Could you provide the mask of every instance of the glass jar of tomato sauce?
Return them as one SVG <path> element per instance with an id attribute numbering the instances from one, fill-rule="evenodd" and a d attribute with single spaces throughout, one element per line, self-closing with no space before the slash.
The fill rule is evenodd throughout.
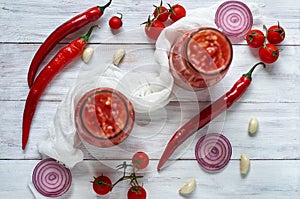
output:
<path id="1" fill-rule="evenodd" d="M 120 144 L 122 142 L 128 137 L 133 127 L 135 118 L 135 114 L 134 109 L 130 101 L 120 92 L 114 89 L 110 88 L 97 88 L 92 90 L 91 90 L 85 94 L 80 99 L 76 106 L 75 113 L 75 123 L 77 132 L 81 138 L 90 144 L 99 147 L 109 147 Z"/>
<path id="2" fill-rule="evenodd" d="M 228 70 L 232 60 L 232 56 L 233 52 L 231 43 L 227 37 L 221 32 L 216 29 L 206 27 L 208 28 L 200 28 L 186 32 L 174 43 L 169 53 L 169 60 L 170 70 L 175 80 L 175 83 L 181 87 L 190 90 L 200 90 L 216 84 L 218 82 L 224 77 Z"/>

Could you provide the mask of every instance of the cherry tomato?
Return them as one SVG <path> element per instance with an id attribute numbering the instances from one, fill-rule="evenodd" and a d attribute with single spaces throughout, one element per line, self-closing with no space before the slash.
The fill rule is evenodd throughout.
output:
<path id="1" fill-rule="evenodd" d="M 93 184 L 93 188 L 96 193 L 100 195 L 104 195 L 110 192 L 112 187 L 112 183 L 109 177 L 102 175 L 95 178 L 94 179 Z"/>
<path id="2" fill-rule="evenodd" d="M 158 20 L 162 22 L 164 22 L 168 19 L 169 15 L 169 12 L 167 8 L 163 6 L 162 5 L 162 0 L 159 6 L 154 6 L 155 8 L 154 12 L 153 13 L 153 14 L 156 19 L 156 16 Z"/>
<path id="3" fill-rule="evenodd" d="M 161 21 L 157 20 L 148 20 L 147 24 L 146 22 L 145 31 L 146 35 L 151 39 L 156 40 L 157 40 L 157 39 L 161 32 L 165 27 L 165 26 Z"/>
<path id="4" fill-rule="evenodd" d="M 130 199 L 146 199 L 146 190 L 141 186 L 134 186 L 130 188 L 127 193 L 127 198 Z"/>
<path id="5" fill-rule="evenodd" d="M 175 22 L 176 21 L 177 21 L 183 17 L 187 16 L 186 15 L 186 11 L 184 7 L 178 4 L 177 4 L 173 6 L 168 5 L 170 6 L 170 8 L 169 12 L 171 13 L 170 16 L 171 20 Z"/>
<path id="6" fill-rule="evenodd" d="M 260 48 L 259 51 L 259 56 L 262 61 L 269 64 L 272 63 L 273 63 L 278 59 L 279 55 L 279 50 L 275 45 L 271 44 L 266 44 L 266 45 Z"/>
<path id="7" fill-rule="evenodd" d="M 132 163 L 135 168 L 141 170 L 139 169 L 143 169 L 147 167 L 149 163 L 149 158 L 147 154 L 143 152 L 138 152 L 134 154 L 132 158 Z"/>
<path id="8" fill-rule="evenodd" d="M 121 13 L 117 13 L 120 14 L 120 17 L 116 16 L 111 17 L 109 21 L 109 25 L 111 29 L 119 29 L 123 24 L 122 19 L 122 15 Z"/>
<path id="9" fill-rule="evenodd" d="M 275 44 L 281 43 L 284 40 L 285 36 L 285 31 L 279 24 L 278 22 L 278 25 L 271 26 L 268 30 L 267 33 L 267 39 L 270 43 Z"/>
<path id="10" fill-rule="evenodd" d="M 258 48 L 262 46 L 263 46 L 264 42 L 265 42 L 265 38 L 263 32 L 259 30 L 253 29 L 255 30 L 251 30 L 247 33 L 246 38 L 246 40 L 249 46 L 253 48 Z"/>

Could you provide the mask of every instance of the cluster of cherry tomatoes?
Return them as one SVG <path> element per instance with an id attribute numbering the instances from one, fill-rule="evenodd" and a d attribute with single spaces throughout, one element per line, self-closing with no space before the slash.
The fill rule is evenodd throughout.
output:
<path id="1" fill-rule="evenodd" d="M 246 40 L 249 46 L 253 48 L 259 48 L 259 56 L 262 61 L 269 64 L 273 63 L 278 59 L 280 49 L 279 51 L 278 47 L 274 45 L 280 43 L 284 40 L 285 36 L 285 30 L 280 26 L 279 23 L 268 28 L 265 25 L 264 28 L 266 31 L 266 36 L 262 31 L 255 29 L 249 31 L 246 36 Z M 268 41 L 269 43 L 265 42 Z"/>
<path id="2" fill-rule="evenodd" d="M 145 24 L 145 32 L 147 36 L 151 39 L 156 40 L 161 32 L 165 27 L 164 21 L 165 23 L 170 17 L 170 20 L 174 22 L 186 16 L 186 12 L 185 8 L 181 5 L 177 4 L 173 5 L 168 4 L 169 8 L 166 8 L 163 4 L 162 0 L 159 6 L 154 5 L 155 8 L 153 12 L 153 19 L 149 14 L 148 20 L 141 24 Z M 122 27 L 123 23 L 122 18 L 122 13 L 117 13 L 119 16 L 116 15 L 110 18 L 109 23 L 110 28 L 114 30 L 116 30 Z"/>
<path id="3" fill-rule="evenodd" d="M 125 162 L 117 167 L 120 168 L 118 169 L 122 168 L 124 169 L 123 176 L 113 184 L 111 180 L 108 176 L 103 175 L 103 174 L 99 176 L 94 178 L 92 182 L 93 189 L 97 194 L 101 195 L 105 195 L 109 193 L 113 189 L 116 184 L 122 181 L 126 180 L 130 180 L 130 187 L 127 193 L 127 198 L 130 199 L 146 199 L 146 195 L 147 195 L 145 188 L 139 184 L 137 180 L 138 178 L 142 178 L 144 176 L 140 176 L 134 171 L 144 169 L 148 166 L 149 162 L 149 158 L 147 154 L 143 152 L 136 152 L 132 158 L 132 164 L 129 165 Z M 127 167 L 132 167 L 133 171 L 130 175 L 126 175 L 126 171 Z"/>
<path id="4" fill-rule="evenodd" d="M 149 15 L 147 22 L 144 22 L 145 26 L 145 32 L 147 36 L 151 39 L 156 40 L 161 32 L 165 27 L 164 21 L 165 23 L 170 17 L 170 20 L 174 22 L 186 16 L 186 12 L 185 8 L 181 5 L 177 4 L 173 5 L 168 4 L 169 8 L 167 8 L 163 6 L 163 2 L 161 1 L 159 6 L 154 5 L 155 8 L 153 12 L 153 18 Z"/>

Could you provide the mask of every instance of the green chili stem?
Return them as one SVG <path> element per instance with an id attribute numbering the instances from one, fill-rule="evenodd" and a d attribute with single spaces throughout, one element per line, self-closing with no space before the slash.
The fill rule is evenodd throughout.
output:
<path id="1" fill-rule="evenodd" d="M 103 6 L 98 6 L 98 7 L 102 13 L 103 14 L 105 9 L 109 6 L 110 6 L 110 5 L 112 1 L 113 0 L 110 0 L 108 3 Z"/>
<path id="2" fill-rule="evenodd" d="M 252 79 L 252 74 L 255 68 L 259 65 L 263 65 L 263 67 L 266 67 L 265 63 L 261 62 L 256 63 L 247 73 L 246 73 L 242 75 L 250 79 Z"/>
<path id="3" fill-rule="evenodd" d="M 89 39 L 93 30 L 95 27 L 100 27 L 97 25 L 95 25 L 91 27 L 86 34 L 87 35 L 82 36 L 81 38 L 84 42 L 88 42 Z"/>

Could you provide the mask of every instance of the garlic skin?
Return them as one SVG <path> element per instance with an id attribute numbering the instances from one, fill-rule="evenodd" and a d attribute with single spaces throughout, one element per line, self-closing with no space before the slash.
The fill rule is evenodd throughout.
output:
<path id="1" fill-rule="evenodd" d="M 113 64 L 117 66 L 118 66 L 121 61 L 125 55 L 125 50 L 123 49 L 118 49 L 114 52 L 113 59 Z"/>
<path id="2" fill-rule="evenodd" d="M 187 195 L 193 192 L 196 187 L 196 181 L 193 177 L 193 179 L 191 179 L 188 181 L 179 189 L 179 193 L 182 195 Z"/>
<path id="3" fill-rule="evenodd" d="M 248 157 L 244 154 L 241 154 L 240 159 L 240 172 L 242 175 L 246 175 L 248 173 L 250 166 L 250 161 Z"/>
<path id="4" fill-rule="evenodd" d="M 86 48 L 85 48 L 82 54 L 82 60 L 86 63 L 88 63 L 91 58 L 92 55 L 94 51 L 94 49 L 90 47 Z"/>
<path id="5" fill-rule="evenodd" d="M 259 125 L 258 119 L 255 117 L 251 117 L 248 125 L 248 133 L 251 135 L 253 135 L 257 132 Z"/>

